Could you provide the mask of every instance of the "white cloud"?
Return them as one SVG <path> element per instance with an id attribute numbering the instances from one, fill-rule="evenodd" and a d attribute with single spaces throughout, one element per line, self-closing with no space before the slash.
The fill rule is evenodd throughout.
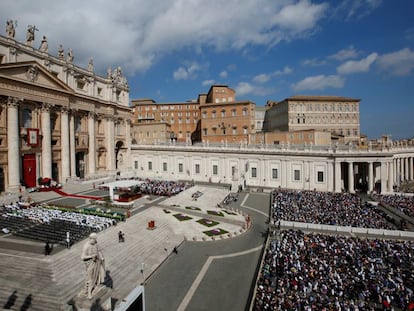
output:
<path id="1" fill-rule="evenodd" d="M 323 75 L 316 76 L 311 76 L 304 79 L 292 85 L 293 90 L 297 91 L 312 90 L 323 90 L 329 88 L 342 88 L 344 85 L 344 78 L 336 75 L 331 75 L 327 76 Z"/>
<path id="2" fill-rule="evenodd" d="M 275 89 L 273 88 L 268 88 L 260 86 L 255 85 L 248 82 L 239 82 L 237 86 L 235 88 L 236 93 L 238 96 L 249 95 L 253 95 L 264 96 L 269 95 L 275 93 Z"/>
<path id="3" fill-rule="evenodd" d="M 215 82 L 215 80 L 204 80 L 202 83 L 203 86 L 210 86 L 214 84 Z"/>
<path id="4" fill-rule="evenodd" d="M 131 74 L 148 69 L 165 54 L 186 48 L 190 48 L 201 53 L 205 47 L 211 47 L 217 50 L 241 50 L 248 46 L 276 44 L 282 40 L 290 40 L 308 35 L 316 29 L 320 20 L 324 17 L 328 5 L 323 3 L 315 4 L 308 0 L 245 0 L 241 2 L 237 0 L 212 0 L 208 1 L 196 0 L 163 0 L 109 1 L 104 6 L 100 0 L 80 0 L 64 1 L 42 0 L 40 4 L 31 0 L 3 0 L 0 12 L 0 22 L 4 24 L 7 19 L 18 19 L 16 37 L 17 41 L 24 41 L 27 25 L 36 25 L 38 29 L 34 46 L 39 46 L 41 36 L 46 35 L 49 41 L 49 53 L 56 55 L 59 44 L 63 44 L 65 49 L 72 48 L 75 56 L 75 65 L 87 66 L 89 58 L 93 57 L 96 72 L 105 74 L 107 68 L 121 66 L 126 74 Z M 238 12 L 229 18 L 229 12 L 233 12 L 236 7 Z"/>
<path id="5" fill-rule="evenodd" d="M 267 82 L 273 77 L 292 73 L 293 71 L 290 67 L 286 66 L 285 66 L 283 70 L 278 70 L 271 73 L 265 73 L 257 75 L 254 77 L 253 78 L 253 82 L 260 83 L 265 83 Z"/>
<path id="6" fill-rule="evenodd" d="M 342 17 L 344 16 L 346 20 L 356 19 L 360 19 L 370 14 L 382 4 L 382 0 L 343 0 L 340 4 L 335 7 L 334 15 Z"/>
<path id="7" fill-rule="evenodd" d="M 198 72 L 202 71 L 204 66 L 196 62 L 186 62 L 188 63 L 184 66 L 180 66 L 177 70 L 174 71 L 173 76 L 175 80 L 182 80 L 195 79 L 197 76 Z"/>
<path id="8" fill-rule="evenodd" d="M 384 71 L 388 72 L 393 75 L 402 76 L 410 74 L 414 68 L 414 51 L 412 51 L 408 48 L 405 48 L 398 51 L 382 55 L 378 57 L 377 64 L 380 69 Z"/>
<path id="9" fill-rule="evenodd" d="M 224 70 L 225 71 L 220 72 L 219 76 L 222 78 L 227 78 L 228 76 L 228 72 Z"/>
<path id="10" fill-rule="evenodd" d="M 352 60 L 348 61 L 337 67 L 337 72 L 340 74 L 348 74 L 361 72 L 365 72 L 369 71 L 370 67 L 375 61 L 377 59 L 378 55 L 377 53 L 372 53 L 365 58 L 364 58 L 358 61 L 354 61 Z"/>
<path id="11" fill-rule="evenodd" d="M 321 60 L 316 58 L 312 58 L 314 59 L 309 59 L 302 61 L 302 64 L 306 66 L 311 66 L 313 67 L 326 65 L 326 61 L 325 60 Z"/>
<path id="12" fill-rule="evenodd" d="M 337 60 L 342 61 L 349 59 L 356 58 L 358 55 L 359 53 L 352 45 L 345 49 L 343 49 L 341 50 L 336 53 L 329 56 L 328 57 L 328 58 Z"/>

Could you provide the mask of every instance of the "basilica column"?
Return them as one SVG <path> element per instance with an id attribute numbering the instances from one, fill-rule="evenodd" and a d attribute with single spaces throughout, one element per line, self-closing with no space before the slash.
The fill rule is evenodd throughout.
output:
<path id="1" fill-rule="evenodd" d="M 107 167 L 106 168 L 108 172 L 112 172 L 115 171 L 115 147 L 114 126 L 114 120 L 113 116 L 106 116 L 106 129 L 105 133 L 106 139 L 106 147 L 107 157 L 106 156 L 107 163 Z"/>
<path id="2" fill-rule="evenodd" d="M 75 120 L 74 111 L 72 110 L 70 115 L 69 124 L 69 132 L 70 152 L 70 174 L 72 178 L 76 178 L 76 156 L 75 135 Z"/>
<path id="3" fill-rule="evenodd" d="M 19 146 L 19 131 L 18 112 L 18 108 L 19 104 L 18 99 L 10 97 L 9 96 L 7 104 L 7 134 L 8 156 L 8 191 L 13 192 L 18 192 L 20 185 L 20 176 L 19 161 L 20 157 Z"/>
<path id="4" fill-rule="evenodd" d="M 374 163 L 372 162 L 368 162 L 368 193 L 372 192 L 373 190 L 374 178 L 373 171 L 373 167 Z"/>
<path id="5" fill-rule="evenodd" d="M 389 162 L 388 163 L 388 191 L 389 193 L 393 193 L 393 188 L 394 182 L 393 178 L 394 174 L 393 170 L 394 168 L 393 161 Z"/>
<path id="6" fill-rule="evenodd" d="M 90 175 L 94 175 L 96 170 L 96 156 L 95 127 L 95 114 L 91 111 L 88 115 L 88 140 L 89 144 L 88 149 L 89 149 L 88 158 L 88 163 L 89 173 Z"/>
<path id="7" fill-rule="evenodd" d="M 337 159 L 335 159 L 334 179 L 335 180 L 334 182 L 335 192 L 339 193 L 340 191 L 341 193 L 341 179 L 342 181 L 341 174 L 341 162 Z"/>
<path id="8" fill-rule="evenodd" d="M 353 162 L 348 162 L 348 192 L 351 193 L 355 193 L 354 186 L 354 173 Z"/>
<path id="9" fill-rule="evenodd" d="M 48 103 L 43 103 L 41 107 L 41 119 L 42 141 L 42 178 L 52 178 L 52 160 L 51 137 L 51 132 L 50 111 L 51 105 L 47 104 Z"/>
<path id="10" fill-rule="evenodd" d="M 68 110 L 65 106 L 61 110 L 61 165 L 62 171 L 61 182 L 65 184 L 70 176 L 70 144 L 69 139 L 70 135 L 69 128 L 69 121 Z"/>

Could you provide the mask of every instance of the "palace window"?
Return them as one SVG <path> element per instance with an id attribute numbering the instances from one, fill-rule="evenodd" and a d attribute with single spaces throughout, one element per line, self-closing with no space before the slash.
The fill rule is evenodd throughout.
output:
<path id="1" fill-rule="evenodd" d="M 213 165 L 213 175 L 218 175 L 218 165 Z"/>
<path id="2" fill-rule="evenodd" d="M 324 172 L 322 171 L 318 171 L 317 174 L 317 182 L 324 182 Z"/>
<path id="3" fill-rule="evenodd" d="M 179 163 L 178 166 L 179 173 L 182 173 L 183 171 L 183 163 Z"/>
<path id="4" fill-rule="evenodd" d="M 195 164 L 195 172 L 196 174 L 200 174 L 200 164 Z"/>
<path id="5" fill-rule="evenodd" d="M 300 170 L 294 170 L 294 181 L 300 181 Z"/>
<path id="6" fill-rule="evenodd" d="M 167 172 L 168 168 L 167 162 L 163 162 L 163 171 L 166 172 Z"/>
<path id="7" fill-rule="evenodd" d="M 278 179 L 278 169 L 274 168 L 272 170 L 272 179 Z"/>
<path id="8" fill-rule="evenodd" d="M 152 171 L 152 163 L 150 160 L 148 163 L 148 170 L 151 171 Z"/>
<path id="9" fill-rule="evenodd" d="M 251 176 L 252 178 L 256 178 L 257 176 L 257 168 L 256 167 L 252 167 L 251 170 Z"/>

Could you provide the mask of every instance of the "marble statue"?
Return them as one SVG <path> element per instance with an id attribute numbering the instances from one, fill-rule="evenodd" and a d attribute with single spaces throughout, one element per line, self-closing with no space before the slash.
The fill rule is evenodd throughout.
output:
<path id="1" fill-rule="evenodd" d="M 35 26 L 28 25 L 26 36 L 26 45 L 32 46 L 32 44 L 35 39 L 35 31 L 39 31 L 38 30 Z"/>
<path id="2" fill-rule="evenodd" d="M 47 53 L 48 51 L 48 42 L 46 36 L 43 36 L 40 47 L 38 48 L 42 51 Z"/>
<path id="3" fill-rule="evenodd" d="M 91 57 L 88 64 L 88 71 L 89 71 L 93 72 L 94 68 L 93 60 Z"/>
<path id="4" fill-rule="evenodd" d="M 67 61 L 70 63 L 72 63 L 74 59 L 73 50 L 71 49 L 69 49 L 67 57 Z"/>
<path id="5" fill-rule="evenodd" d="M 62 44 L 60 44 L 58 51 L 58 58 L 63 60 L 64 58 L 64 50 Z"/>
<path id="6" fill-rule="evenodd" d="M 6 33 L 8 38 L 14 38 L 15 36 L 15 26 L 13 20 L 7 20 L 6 25 Z"/>
<path id="7" fill-rule="evenodd" d="M 97 240 L 97 233 L 91 233 L 88 240 L 83 247 L 82 252 L 81 258 L 85 265 L 86 270 L 85 283 L 84 294 L 91 300 L 93 293 L 104 283 L 106 271 L 105 270 L 104 258 L 102 253 L 98 247 Z"/>

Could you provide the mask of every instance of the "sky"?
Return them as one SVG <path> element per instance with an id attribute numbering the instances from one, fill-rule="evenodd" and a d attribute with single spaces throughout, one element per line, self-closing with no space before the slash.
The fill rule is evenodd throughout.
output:
<path id="1" fill-rule="evenodd" d="M 236 91 L 236 100 L 251 100 L 258 106 L 264 106 L 268 100 L 279 101 L 295 95 L 333 95 L 360 99 L 360 117 L 361 133 L 373 140 L 385 134 L 395 139 L 414 138 L 414 1 L 408 0 L 171 0 L 124 0 L 120 1 L 84 0 L 59 1 L 53 0 L 1 0 L 0 20 L 5 33 L 6 21 L 10 19 L 16 22 L 16 40 L 24 42 L 28 25 L 34 25 L 38 28 L 33 46 L 39 48 L 42 36 L 47 36 L 50 54 L 55 55 L 61 43 L 66 51 L 70 48 L 74 51 L 74 64 L 84 67 L 93 59 L 95 73 L 105 76 L 108 68 L 121 67 L 130 87 L 130 99 L 149 98 L 161 103 L 194 100 L 199 94 L 207 93 L 212 84 L 225 84 Z"/>

